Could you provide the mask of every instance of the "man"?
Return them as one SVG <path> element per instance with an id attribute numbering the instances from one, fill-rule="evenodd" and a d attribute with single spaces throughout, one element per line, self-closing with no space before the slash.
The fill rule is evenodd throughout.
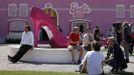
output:
<path id="1" fill-rule="evenodd" d="M 131 34 L 131 29 L 128 24 L 129 23 L 124 22 L 126 23 L 123 23 L 123 37 L 124 45 L 125 57 L 128 62 L 129 62 L 129 51 L 131 48 L 132 40 L 131 36 L 130 32 Z"/>
<path id="2" fill-rule="evenodd" d="M 122 35 L 123 37 L 122 32 L 122 26 L 121 28 L 122 23 L 115 23 L 114 25 L 113 23 L 114 31 L 114 36 L 118 45 L 120 46 L 122 41 Z"/>
<path id="3" fill-rule="evenodd" d="M 101 34 L 98 26 L 96 26 L 93 31 L 94 36 L 94 40 L 99 41 L 100 37 L 100 33 Z"/>
<path id="4" fill-rule="evenodd" d="M 80 34 L 79 29 L 78 27 L 74 27 L 73 30 L 69 35 L 69 46 L 68 47 L 71 53 L 72 57 L 72 63 L 75 64 L 75 50 L 78 49 L 76 50 L 80 51 L 79 56 L 78 63 L 82 62 L 81 61 L 81 60 L 83 53 L 83 48 L 79 45 L 80 41 L 80 36 L 79 32 Z"/>
<path id="5" fill-rule="evenodd" d="M 131 47 L 129 51 L 130 54 L 133 55 L 133 51 L 134 41 L 134 23 L 131 23 L 130 27 L 131 29 L 130 35 L 131 35 L 132 40 L 131 43 L 132 41 Z"/>
<path id="6" fill-rule="evenodd" d="M 87 28 L 86 31 L 85 35 L 84 33 L 83 41 L 83 45 L 82 45 L 85 50 L 90 51 L 91 49 L 91 43 L 94 39 L 93 35 L 90 28 Z"/>
<path id="7" fill-rule="evenodd" d="M 124 55 L 122 49 L 121 48 L 115 41 L 115 38 L 114 37 L 110 37 L 108 38 L 108 53 L 107 53 L 107 56 L 106 59 L 109 59 L 107 63 L 108 65 L 110 65 L 111 67 L 113 67 L 111 70 L 112 72 L 118 72 L 119 70 L 123 70 L 124 68 L 126 68 L 126 64 L 125 64 L 125 67 L 124 67 Z M 112 56 L 111 55 L 112 55 Z M 110 57 L 111 57 L 111 58 Z M 110 59 L 109 58 L 110 58 Z"/>
<path id="8" fill-rule="evenodd" d="M 20 45 L 21 45 L 18 52 L 12 57 L 8 55 L 8 60 L 13 63 L 15 63 L 19 61 L 27 51 L 33 48 L 34 44 L 34 39 L 33 34 L 30 28 L 30 26 L 26 25 L 24 29 L 24 32 L 22 34 L 21 41 Z"/>
<path id="9" fill-rule="evenodd" d="M 81 74 L 85 69 L 87 66 L 87 69 L 88 75 L 103 75 L 104 74 L 103 67 L 104 56 L 102 52 L 100 52 L 100 47 L 99 43 L 96 42 L 98 41 L 93 41 L 92 45 L 94 50 L 92 51 L 88 51 L 83 60 L 83 64 L 82 62 L 83 66 L 81 70 L 80 69 Z"/>

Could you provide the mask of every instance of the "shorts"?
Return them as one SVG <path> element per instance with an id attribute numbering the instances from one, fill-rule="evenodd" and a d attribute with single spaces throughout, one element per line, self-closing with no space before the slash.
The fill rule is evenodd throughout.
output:
<path id="1" fill-rule="evenodd" d="M 82 47 L 78 45 L 70 45 L 69 44 L 68 49 L 72 49 L 80 51 L 80 50 Z"/>

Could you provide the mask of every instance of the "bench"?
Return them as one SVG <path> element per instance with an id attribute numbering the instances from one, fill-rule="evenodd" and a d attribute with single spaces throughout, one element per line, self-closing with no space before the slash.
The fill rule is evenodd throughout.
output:
<path id="1" fill-rule="evenodd" d="M 70 51 L 69 52 L 68 48 L 35 48 L 31 51 L 30 49 L 21 59 L 21 61 L 29 62 L 44 63 L 52 63 L 53 65 L 53 63 L 57 64 L 61 63 L 59 64 L 63 64 L 72 63 L 72 59 Z M 9 46 L 10 48 L 10 55 L 13 56 L 19 49 L 19 45 L 13 45 Z M 76 61 L 76 63 L 79 57 L 79 53 L 76 49 L 75 57 Z M 86 51 L 84 51 L 83 58 L 86 53 Z"/>

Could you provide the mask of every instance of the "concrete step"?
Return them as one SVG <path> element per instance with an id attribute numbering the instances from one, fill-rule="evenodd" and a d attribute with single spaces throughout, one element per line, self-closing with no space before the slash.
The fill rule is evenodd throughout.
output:
<path id="1" fill-rule="evenodd" d="M 45 63 L 56 63 L 54 64 L 58 63 L 56 64 L 60 63 L 64 64 L 68 63 L 72 63 L 72 60 L 70 51 L 66 48 L 34 48 L 34 50 L 32 51 L 30 50 L 25 54 L 21 60 L 24 61 L 30 62 Z M 17 45 L 11 45 L 10 47 L 11 51 L 10 49 L 10 54 L 13 56 L 19 49 L 19 45 L 15 46 Z M 79 51 L 76 50 L 75 53 L 76 51 L 75 56 L 75 60 L 76 58 L 75 62 L 77 62 L 79 57 Z M 84 51 L 83 58 L 86 53 L 86 51 Z"/>

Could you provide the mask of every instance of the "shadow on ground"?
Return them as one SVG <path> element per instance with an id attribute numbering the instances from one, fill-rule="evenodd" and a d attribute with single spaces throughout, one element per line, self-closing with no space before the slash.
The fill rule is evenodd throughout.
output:
<path id="1" fill-rule="evenodd" d="M 119 73 L 115 72 L 117 73 L 107 73 L 104 75 L 134 75 L 134 73 L 132 72 L 117 72 Z"/>
<path id="2" fill-rule="evenodd" d="M 106 75 L 134 75 L 134 73 L 132 72 L 120 72 L 116 73 L 118 72 L 114 73 L 111 72 L 103 74 Z M 81 73 L 83 74 L 79 74 L 82 75 L 88 75 L 84 73 Z"/>

